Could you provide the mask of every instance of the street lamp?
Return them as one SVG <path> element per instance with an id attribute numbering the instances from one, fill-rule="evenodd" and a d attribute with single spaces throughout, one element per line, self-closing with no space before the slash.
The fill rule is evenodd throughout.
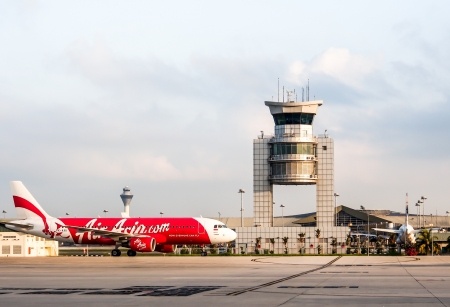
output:
<path id="1" fill-rule="evenodd" d="M 368 210 L 366 210 L 368 220 L 367 231 L 367 241 L 368 239 L 367 244 L 368 242 L 367 247 L 368 247 L 367 250 L 367 255 L 370 256 L 369 252 L 370 248 L 370 231 L 369 227 L 370 223 L 370 218 Z M 361 210 L 365 210 L 365 207 L 364 206 L 360 206 Z"/>
<path id="2" fill-rule="evenodd" d="M 106 213 L 110 212 L 109 211 L 105 209 L 103 211 L 105 215 L 106 218 Z"/>
<path id="3" fill-rule="evenodd" d="M 272 227 L 276 226 L 274 224 L 274 210 L 275 202 L 272 202 L 273 207 L 272 208 Z"/>
<path id="4" fill-rule="evenodd" d="M 221 219 L 221 214 L 222 213 L 218 212 L 219 218 L 219 222 Z"/>
<path id="5" fill-rule="evenodd" d="M 339 195 L 338 193 L 334 193 L 335 203 L 335 226 L 339 226 L 337 224 L 337 207 L 336 202 L 337 204 L 337 198 Z"/>
<path id="6" fill-rule="evenodd" d="M 421 198 L 420 202 L 424 204 L 424 201 L 428 198 L 427 197 L 421 196 Z M 424 205 L 422 207 L 422 215 L 424 219 Z M 425 224 L 424 225 L 425 227 Z"/>
<path id="7" fill-rule="evenodd" d="M 282 204 L 280 205 L 282 212 L 282 232 L 284 235 L 284 214 L 283 210 L 285 206 Z"/>
<path id="8" fill-rule="evenodd" d="M 160 217 L 163 217 L 164 212 L 161 211 L 160 213 Z"/>
<path id="9" fill-rule="evenodd" d="M 419 228 L 421 224 L 420 221 L 421 221 L 420 216 L 420 204 L 418 201 L 415 205 L 417 208 L 418 216 L 417 227 Z"/>
<path id="10" fill-rule="evenodd" d="M 246 192 L 242 189 L 239 189 L 238 193 L 242 194 L 241 195 L 241 210 L 240 208 L 241 214 L 241 227 L 243 227 L 243 210 L 244 212 L 243 205 L 243 193 L 244 193 Z"/>
<path id="11" fill-rule="evenodd" d="M 432 241 L 431 239 L 432 243 L 431 249 L 432 251 L 432 256 L 435 256 L 433 255 L 434 245 L 434 239 L 433 234 L 433 230 L 431 227 L 430 232 L 431 235 L 432 239 L 431 237 Z"/>
<path id="12" fill-rule="evenodd" d="M 2 212 L 4 216 L 4 219 L 7 212 L 4 210 Z"/>

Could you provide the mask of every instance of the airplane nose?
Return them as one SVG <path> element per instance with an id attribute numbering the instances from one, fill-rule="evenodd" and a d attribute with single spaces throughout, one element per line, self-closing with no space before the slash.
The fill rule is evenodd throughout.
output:
<path id="1" fill-rule="evenodd" d="M 229 228 L 230 232 L 229 235 L 230 241 L 234 241 L 237 237 L 237 233 L 234 231 L 230 229 Z"/>

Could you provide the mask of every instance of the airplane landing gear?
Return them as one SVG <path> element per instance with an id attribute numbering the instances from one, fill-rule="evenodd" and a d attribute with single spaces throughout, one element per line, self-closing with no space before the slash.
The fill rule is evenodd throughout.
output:
<path id="1" fill-rule="evenodd" d="M 121 255 L 121 251 L 118 249 L 113 249 L 111 252 L 111 256 L 116 257 L 120 256 Z"/>
<path id="2" fill-rule="evenodd" d="M 201 254 L 201 256 L 207 256 L 207 251 L 202 251 Z"/>
<path id="3" fill-rule="evenodd" d="M 127 251 L 127 255 L 130 257 L 132 257 L 136 256 L 136 251 L 134 251 L 130 249 Z"/>

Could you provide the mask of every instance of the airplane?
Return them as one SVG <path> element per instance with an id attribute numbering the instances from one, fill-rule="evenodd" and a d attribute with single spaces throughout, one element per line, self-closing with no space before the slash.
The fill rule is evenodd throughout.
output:
<path id="1" fill-rule="evenodd" d="M 223 223 L 214 219 L 189 217 L 161 217 L 139 218 L 128 217 L 94 218 L 74 218 L 70 217 L 60 218 L 53 217 L 46 213 L 21 181 L 12 181 L 10 185 L 17 214 L 19 219 L 10 221 L 1 220 L 0 223 L 8 229 L 62 242 L 96 245 L 115 245 L 115 248 L 111 251 L 111 255 L 116 257 L 121 255 L 120 247 L 128 248 L 127 255 L 131 257 L 136 255 L 138 251 L 142 253 L 155 251 L 166 253 L 175 252 L 177 245 L 189 245 L 194 244 L 198 245 L 226 243 L 236 240 L 237 234 Z M 206 251 L 201 254 L 206 256 Z"/>
<path id="2" fill-rule="evenodd" d="M 399 229 L 394 229 L 374 228 L 371 229 L 382 232 L 393 233 L 397 234 L 396 244 L 404 244 L 406 243 L 413 244 L 416 242 L 415 234 L 421 232 L 421 229 L 414 229 L 414 227 L 413 226 L 409 224 L 408 219 L 409 210 L 408 209 L 408 194 L 406 194 L 406 205 L 405 224 L 402 224 Z"/>

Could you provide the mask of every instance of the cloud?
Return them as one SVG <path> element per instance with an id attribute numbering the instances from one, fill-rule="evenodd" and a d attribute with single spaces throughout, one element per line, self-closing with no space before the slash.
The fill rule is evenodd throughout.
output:
<path id="1" fill-rule="evenodd" d="M 364 88 L 365 84 L 364 80 L 369 76 L 379 70 L 382 63 L 382 59 L 373 56 L 369 57 L 363 55 L 351 53 L 350 50 L 343 48 L 329 48 L 322 53 L 316 56 L 309 62 L 295 61 L 290 64 L 288 80 L 294 83 L 299 83 L 304 85 L 308 76 L 326 76 L 344 85 L 360 90 Z"/>

